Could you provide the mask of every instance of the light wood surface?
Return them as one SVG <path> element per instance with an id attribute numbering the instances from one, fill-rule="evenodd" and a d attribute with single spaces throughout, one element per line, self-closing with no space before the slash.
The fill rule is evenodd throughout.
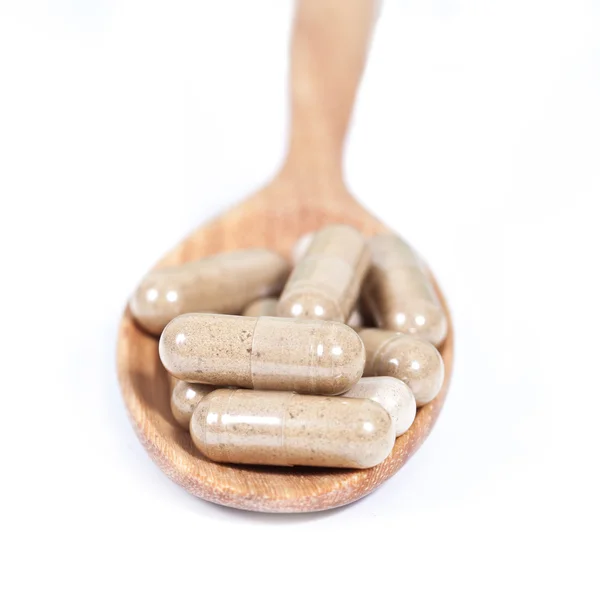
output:
<path id="1" fill-rule="evenodd" d="M 292 118 L 290 149 L 282 170 L 270 184 L 226 213 L 197 229 L 159 262 L 161 266 L 176 264 L 220 252 L 249 247 L 270 247 L 289 257 L 294 243 L 301 235 L 330 223 L 347 223 L 370 235 L 388 230 L 385 226 L 366 211 L 348 192 L 343 181 L 341 164 L 344 139 L 363 67 L 375 14 L 375 3 L 370 0 L 301 0 L 298 5 L 292 44 L 291 86 Z M 159 362 L 156 339 L 138 329 L 126 310 L 120 326 L 117 355 L 119 380 L 130 419 L 140 440 L 152 458 L 169 477 L 195 495 L 208 501 L 243 509 L 267 512 L 301 512 L 322 510 L 347 504 L 368 494 L 399 470 L 427 437 L 441 410 L 448 388 L 453 362 L 453 333 L 451 321 L 447 340 L 440 349 L 445 362 L 446 374 L 442 390 L 436 399 L 418 411 L 416 419 L 409 431 L 397 439 L 392 454 L 380 465 L 368 470 L 349 470 L 239 466 L 214 463 L 205 458 L 193 447 L 190 436 L 176 424 L 169 407 L 171 379 Z"/>

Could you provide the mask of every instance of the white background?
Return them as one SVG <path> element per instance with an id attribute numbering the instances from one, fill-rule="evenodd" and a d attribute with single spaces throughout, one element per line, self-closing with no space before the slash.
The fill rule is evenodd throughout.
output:
<path id="1" fill-rule="evenodd" d="M 269 180 L 283 157 L 287 128 L 286 81 L 291 2 L 217 2 L 125 0 L 0 0 L 0 231 L 3 411 L 1 432 L 0 593 L 1 598 L 183 597 L 255 598 L 536 598 L 552 592 L 572 598 L 597 598 L 598 472 L 600 297 L 598 291 L 600 168 L 600 5 L 590 1 L 389 1 L 383 6 L 349 138 L 345 164 L 349 186 L 366 207 L 406 236 L 428 258 L 450 301 L 457 335 L 457 358 L 452 387 L 440 420 L 427 443 L 400 473 L 372 495 L 348 508 L 307 516 L 255 515 L 200 502 L 169 481 L 147 457 L 128 424 L 115 376 L 115 331 L 125 300 L 144 271 L 187 232 Z"/>

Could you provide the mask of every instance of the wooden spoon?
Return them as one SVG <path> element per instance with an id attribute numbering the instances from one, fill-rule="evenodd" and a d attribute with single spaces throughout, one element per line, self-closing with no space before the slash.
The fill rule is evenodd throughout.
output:
<path id="1" fill-rule="evenodd" d="M 159 266 L 172 265 L 220 252 L 249 247 L 269 247 L 289 257 L 294 243 L 301 235 L 330 223 L 347 223 L 370 235 L 389 230 L 358 204 L 345 187 L 342 172 L 342 155 L 344 140 L 357 88 L 363 69 L 376 9 L 373 0 L 299 0 L 291 51 L 291 91 L 292 109 L 291 138 L 287 158 L 280 172 L 269 185 L 229 211 L 195 231 L 160 261 Z M 418 411 L 415 421 L 409 431 L 397 439 L 392 454 L 381 464 L 369 470 L 350 470 L 240 466 L 214 463 L 205 458 L 193 447 L 189 434 L 178 427 L 169 410 L 170 378 L 159 361 L 156 340 L 137 327 L 127 309 L 121 321 L 118 343 L 118 374 L 126 406 L 137 435 L 152 458 L 170 478 L 200 498 L 236 508 L 268 512 L 303 512 L 323 510 L 347 504 L 368 494 L 399 470 L 429 434 L 445 399 L 453 363 L 453 333 L 451 320 L 447 340 L 440 349 L 445 362 L 446 374 L 442 390 L 436 399 Z"/>

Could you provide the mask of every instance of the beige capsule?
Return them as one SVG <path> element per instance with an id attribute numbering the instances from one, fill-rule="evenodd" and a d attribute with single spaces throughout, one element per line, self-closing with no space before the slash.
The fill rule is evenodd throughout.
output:
<path id="1" fill-rule="evenodd" d="M 194 313 L 180 316 L 170 322 L 164 330 L 159 343 L 159 354 L 164 366 L 174 377 L 188 381 L 220 386 L 230 385 L 239 387 L 270 390 L 287 390 L 301 393 L 331 395 L 342 394 L 362 377 L 365 361 L 365 350 L 359 335 L 344 323 L 272 317 L 250 317 Z"/>
<path id="2" fill-rule="evenodd" d="M 282 289 L 289 271 L 288 263 L 278 254 L 266 249 L 256 248 L 246 250 L 223 253 L 180 265 L 155 270 L 148 273 L 137 288 L 130 300 L 129 307 L 134 318 L 148 332 L 159 335 L 170 320 L 183 313 L 200 312 L 239 314 L 249 303 L 257 298 L 276 294 Z"/>
<path id="3" fill-rule="evenodd" d="M 276 310 L 278 299 L 276 298 L 262 298 L 254 301 L 245 308 L 242 314 L 245 316 L 257 317 L 264 316 L 276 316 Z"/>
<path id="4" fill-rule="evenodd" d="M 304 257 L 314 237 L 315 232 L 311 231 L 300 237 L 294 246 L 292 252 L 292 262 L 295 266 Z M 347 319 L 346 324 L 356 330 L 364 326 L 364 320 L 358 306 L 355 306 Z M 250 316 L 263 316 L 258 314 L 247 315 Z M 260 300 L 255 302 L 258 306 Z M 276 312 L 272 314 L 276 316 Z M 267 313 L 263 313 L 268 317 Z M 258 310 L 256 307 L 254 311 Z M 269 304 L 269 310 L 271 307 Z"/>
<path id="5" fill-rule="evenodd" d="M 405 382 L 394 377 L 384 376 L 377 377 L 363 377 L 343 395 L 343 397 L 366 398 L 376 402 L 386 409 L 392 419 L 396 436 L 400 436 L 408 430 L 414 421 L 417 409 L 414 394 Z"/>
<path id="6" fill-rule="evenodd" d="M 291 392 L 243 390 L 217 390 L 203 398 L 194 412 L 190 425 L 190 431 L 194 445 L 209 459 L 219 462 L 288 466 L 298 465 L 320 467 L 369 468 L 383 461 L 391 452 L 395 438 L 391 417 L 383 407 L 368 399 L 315 396 L 304 396 Z"/>
<path id="7" fill-rule="evenodd" d="M 434 399 L 440 390 L 444 379 L 444 365 L 441 355 L 433 345 L 428 342 L 400 333 L 376 329 L 362 329 L 360 335 L 366 350 L 365 376 L 390 376 L 395 377 L 405 382 L 413 392 L 417 406 L 422 406 Z"/>
<path id="8" fill-rule="evenodd" d="M 371 253 L 371 267 L 365 281 L 362 291 L 363 302 L 373 316 L 378 327 L 413 335 L 437 345 L 441 344 L 447 335 L 447 320 L 439 299 L 428 276 L 426 266 L 407 243 L 394 234 L 380 234 L 368 240 Z"/>
<path id="9" fill-rule="evenodd" d="M 282 292 L 277 309 L 277 316 L 319 319 L 346 322 L 357 301 L 361 285 L 369 265 L 369 251 L 364 237 L 355 229 L 346 225 L 330 225 L 316 232 L 307 251 L 293 270 Z"/>
<path id="10" fill-rule="evenodd" d="M 179 425 L 188 431 L 191 417 L 197 405 L 203 397 L 216 389 L 215 386 L 203 384 L 196 384 L 183 381 L 178 381 L 175 385 L 172 392 L 170 405 L 173 416 Z"/>

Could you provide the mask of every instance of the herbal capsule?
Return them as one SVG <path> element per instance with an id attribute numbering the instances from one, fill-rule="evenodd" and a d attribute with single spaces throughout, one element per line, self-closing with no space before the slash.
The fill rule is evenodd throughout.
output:
<path id="1" fill-rule="evenodd" d="M 153 334 L 160 334 L 168 322 L 180 314 L 192 312 L 239 314 L 250 302 L 259 297 L 277 294 L 282 288 L 289 271 L 288 263 L 278 254 L 269 250 L 257 248 L 220 254 L 175 266 L 154 270 L 147 274 L 131 298 L 129 305 L 133 316 L 142 327 Z"/>
<path id="2" fill-rule="evenodd" d="M 216 389 L 214 386 L 203 384 L 195 384 L 182 381 L 178 381 L 175 385 L 172 392 L 170 405 L 173 416 L 179 425 L 188 431 L 191 417 L 197 405 L 203 397 Z"/>
<path id="3" fill-rule="evenodd" d="M 416 416 L 416 404 L 414 395 L 406 383 L 394 377 L 383 376 L 379 377 L 363 377 L 343 395 L 343 397 L 366 398 L 376 402 L 386 409 L 392 419 L 396 436 L 400 436 L 410 428 Z"/>
<path id="4" fill-rule="evenodd" d="M 447 332 L 447 320 L 443 309 L 427 273 L 426 266 L 405 241 L 393 234 L 384 234 L 375 236 L 369 240 L 372 264 L 364 284 L 362 292 L 364 302 L 373 316 L 378 327 L 413 335 L 437 345 L 445 339 Z"/>
<path id="5" fill-rule="evenodd" d="M 400 333 L 374 329 L 362 329 L 360 334 L 365 346 L 366 351 L 365 376 L 391 376 L 402 380 L 409 386 L 414 395 L 417 406 L 421 406 L 433 400 L 440 390 L 444 379 L 444 365 L 441 355 L 433 345 L 422 340 Z"/>
<path id="6" fill-rule="evenodd" d="M 345 225 L 330 225 L 316 232 L 310 246 L 301 260 L 294 268 L 290 277 L 285 286 L 277 307 L 277 315 L 281 317 L 297 317 L 345 322 L 356 303 L 361 285 L 369 265 L 369 251 L 364 237 L 353 228 Z"/>
<path id="7" fill-rule="evenodd" d="M 276 316 L 276 310 L 278 299 L 276 298 L 261 298 L 253 302 L 246 307 L 243 312 L 243 316 L 259 317 L 262 316 Z"/>
<path id="8" fill-rule="evenodd" d="M 241 390 L 221 390 L 213 392 L 200 401 L 192 417 L 190 431 L 194 445 L 211 460 L 221 462 L 287 466 L 301 465 L 319 467 L 369 468 L 383 461 L 392 450 L 395 438 L 392 420 L 384 408 L 371 400 L 365 399 L 298 395 L 293 392 Z"/>
<path id="9" fill-rule="evenodd" d="M 334 395 L 344 393 L 362 376 L 365 360 L 364 346 L 358 334 L 343 323 L 297 319 L 284 319 L 276 317 L 250 317 L 198 313 L 179 316 L 168 324 L 159 341 L 160 357 L 165 367 L 174 377 L 188 381 L 220 386 L 228 385 L 267 390 L 285 390 L 313 394 Z"/>

